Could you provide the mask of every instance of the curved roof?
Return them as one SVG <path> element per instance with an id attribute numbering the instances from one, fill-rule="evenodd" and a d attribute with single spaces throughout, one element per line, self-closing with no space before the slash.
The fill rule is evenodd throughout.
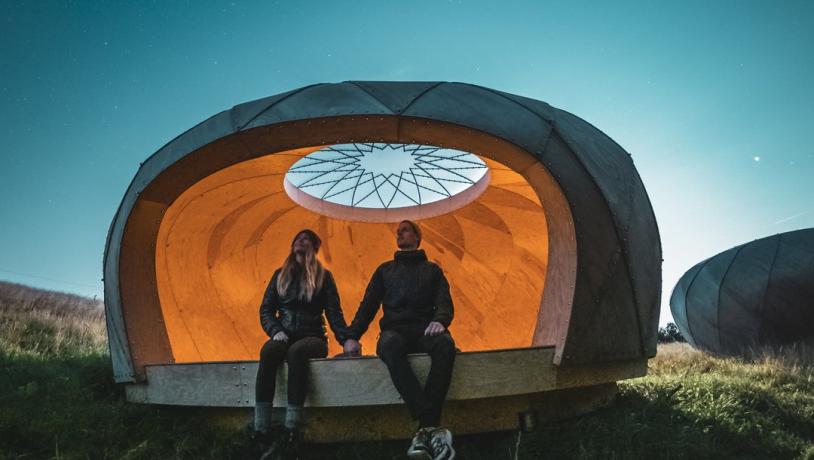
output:
<path id="1" fill-rule="evenodd" d="M 814 305 L 811 301 L 814 296 L 814 229 L 804 229 L 763 238 L 732 248 L 699 263 L 685 273 L 674 288 L 670 301 L 671 309 L 677 326 L 692 345 L 706 350 L 729 355 L 739 355 L 754 345 L 776 345 L 813 337 Z"/>
<path id="2" fill-rule="evenodd" d="M 143 163 L 126 193 L 112 223 L 105 253 L 105 295 L 112 358 L 117 381 L 132 381 L 140 366 L 173 355 L 161 315 L 155 267 L 159 226 L 177 199 L 199 182 L 229 168 L 271 154 L 351 142 L 398 142 L 459 148 L 502 163 L 525 178 L 538 197 L 547 220 L 539 234 L 549 258 L 542 303 L 527 307 L 540 310 L 530 344 L 553 343 L 557 345 L 555 361 L 562 364 L 616 361 L 654 356 L 661 284 L 661 249 L 656 222 L 647 194 L 629 155 L 605 134 L 578 117 L 535 100 L 469 84 L 436 82 L 348 82 L 313 85 L 233 107 L 208 119 L 172 140 Z M 147 344 L 142 351 L 133 352 L 135 343 Z M 138 295 L 147 300 L 132 301 Z"/>

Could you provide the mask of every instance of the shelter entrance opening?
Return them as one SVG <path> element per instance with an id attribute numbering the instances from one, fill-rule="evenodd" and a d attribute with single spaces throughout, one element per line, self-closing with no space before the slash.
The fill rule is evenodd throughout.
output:
<path id="1" fill-rule="evenodd" d="M 258 324 L 257 309 L 269 278 L 289 253 L 291 237 L 301 228 L 311 228 L 322 237 L 321 260 L 334 274 L 347 320 L 352 318 L 373 272 L 380 263 L 393 257 L 395 224 L 404 219 L 417 220 L 423 229 L 422 249 L 445 270 L 457 313 L 451 329 L 460 348 L 467 351 L 527 347 L 532 343 L 548 265 L 547 219 L 534 189 L 521 174 L 489 157 L 451 149 L 415 144 L 337 143 L 278 152 L 237 163 L 199 180 L 180 195 L 164 214 L 157 237 L 155 271 L 160 304 L 175 362 L 252 360 L 266 338 Z M 362 340 L 365 353 L 374 353 L 378 318 Z M 342 351 L 332 339 L 330 354 Z M 380 160 L 393 155 L 393 163 Z"/>

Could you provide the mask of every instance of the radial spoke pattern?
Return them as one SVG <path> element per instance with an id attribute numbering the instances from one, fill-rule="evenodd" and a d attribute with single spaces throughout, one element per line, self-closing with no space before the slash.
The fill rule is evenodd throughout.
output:
<path id="1" fill-rule="evenodd" d="M 356 143 L 334 145 L 309 154 L 294 164 L 286 174 L 286 179 L 303 192 L 322 200 L 352 207 L 375 208 L 395 208 L 427 204 L 450 197 L 467 189 L 479 181 L 487 171 L 485 163 L 475 155 L 467 152 L 425 145 L 370 143 Z"/>

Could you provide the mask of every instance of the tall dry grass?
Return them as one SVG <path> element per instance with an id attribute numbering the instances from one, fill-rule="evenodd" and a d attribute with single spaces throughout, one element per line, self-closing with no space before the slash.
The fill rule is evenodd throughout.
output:
<path id="1" fill-rule="evenodd" d="M 717 357 L 678 343 L 660 345 L 646 377 L 619 382 L 619 397 L 615 405 L 583 417 L 541 425 L 536 431 L 517 438 L 513 432 L 455 438 L 460 458 L 500 460 L 513 458 L 612 459 L 814 459 L 814 351 L 809 344 L 754 350 L 744 359 Z M 125 402 L 122 389 L 114 384 L 106 343 L 104 315 L 101 301 L 0 282 L 0 458 L 133 459 L 176 458 L 239 458 L 244 439 L 242 433 L 213 428 L 199 422 L 208 415 L 206 409 L 145 406 Z M 304 459 L 370 460 L 385 458 L 403 458 L 405 446 L 401 441 L 309 446 Z"/>
<path id="2" fill-rule="evenodd" d="M 649 361 L 649 375 L 653 376 L 682 374 L 687 375 L 701 375 L 713 372 L 722 372 L 730 374 L 755 374 L 769 377 L 779 375 L 800 377 L 814 382 L 814 344 L 807 342 L 799 342 L 787 345 L 767 346 L 750 349 L 744 356 L 739 358 L 718 356 L 694 349 L 686 343 L 677 343 L 659 344 L 657 356 Z"/>
<path id="3" fill-rule="evenodd" d="M 42 290 L 22 285 L 0 281 L 0 349 L 9 354 L 48 355 L 95 353 L 105 353 L 107 348 L 104 308 L 102 301 L 65 293 Z"/>

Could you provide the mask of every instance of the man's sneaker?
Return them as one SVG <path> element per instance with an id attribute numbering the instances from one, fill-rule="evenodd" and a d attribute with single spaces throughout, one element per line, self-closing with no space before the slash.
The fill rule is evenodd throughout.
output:
<path id="1" fill-rule="evenodd" d="M 452 445 L 452 435 L 449 430 L 441 427 L 439 427 L 432 430 L 430 434 L 431 438 L 431 445 L 434 456 L 433 454 L 432 460 L 453 460 L 455 457 L 455 451 Z"/>
<path id="2" fill-rule="evenodd" d="M 407 454 L 410 459 L 419 460 L 433 460 L 434 457 L 431 443 L 432 438 L 431 434 L 435 428 L 429 427 L 421 428 L 414 435 L 411 445 L 408 449 Z"/>

